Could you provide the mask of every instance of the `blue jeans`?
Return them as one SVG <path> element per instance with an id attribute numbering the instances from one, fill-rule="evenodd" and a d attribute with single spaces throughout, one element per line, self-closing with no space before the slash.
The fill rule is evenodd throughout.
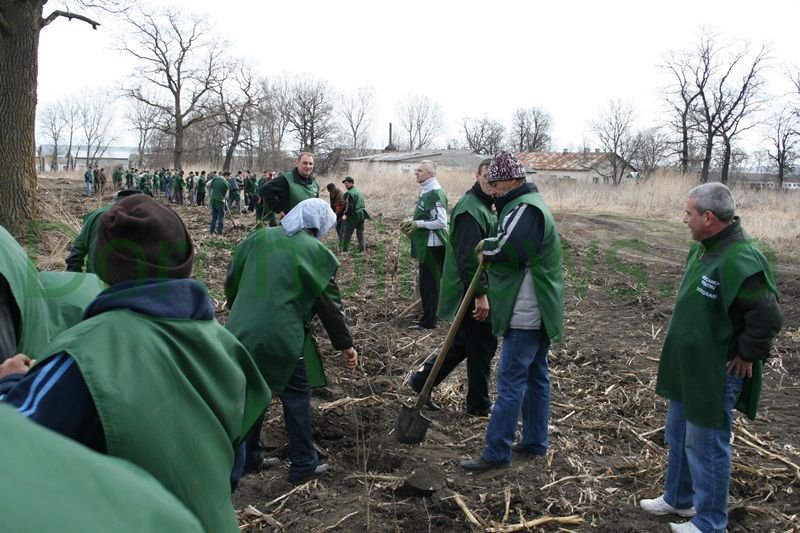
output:
<path id="1" fill-rule="evenodd" d="M 307 377 L 304 359 L 300 358 L 289 381 L 280 397 L 283 407 L 284 423 L 287 431 L 288 443 L 288 457 L 290 461 L 288 480 L 294 482 L 313 473 L 319 463 L 319 458 L 313 444 L 312 427 L 312 416 L 310 404 L 311 390 Z"/>
<path id="2" fill-rule="evenodd" d="M 222 234 L 224 217 L 224 211 L 225 209 L 224 204 L 215 205 L 212 201 L 212 214 L 210 230 L 211 233 L 218 232 L 216 233 Z"/>
<path id="3" fill-rule="evenodd" d="M 529 451 L 536 454 L 545 454 L 548 446 L 548 426 L 550 391 L 547 356 L 550 343 L 545 330 L 525 330 L 509 329 L 503 341 L 500 359 L 497 370 L 496 399 L 491 414 L 486 435 L 486 446 L 481 454 L 485 460 L 496 463 L 510 463 L 512 454 L 512 446 L 519 417 L 522 411 L 523 427 L 521 445 Z"/>
<path id="4" fill-rule="evenodd" d="M 704 533 L 724 532 L 727 524 L 727 510 L 731 463 L 730 437 L 733 415 L 732 411 L 743 385 L 743 379 L 728 375 L 724 390 L 724 427 L 720 429 L 698 426 L 686 420 L 682 401 L 670 400 L 666 424 L 666 438 L 669 449 L 665 483 L 664 499 L 669 504 L 679 509 L 690 508 L 693 504 L 697 513 L 691 522 Z"/>
<path id="5" fill-rule="evenodd" d="M 93 184 L 91 180 L 85 180 L 86 191 L 86 195 L 92 195 L 93 193 Z"/>

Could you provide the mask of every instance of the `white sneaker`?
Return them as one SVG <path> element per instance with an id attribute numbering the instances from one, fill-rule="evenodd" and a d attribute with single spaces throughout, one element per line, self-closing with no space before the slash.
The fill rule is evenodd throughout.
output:
<path id="1" fill-rule="evenodd" d="M 671 533 L 702 533 L 702 531 L 689 521 L 684 523 L 669 523 Z"/>
<path id="2" fill-rule="evenodd" d="M 667 503 L 662 495 L 654 499 L 644 499 L 640 500 L 639 505 L 641 509 L 650 514 L 659 515 L 674 514 L 686 518 L 695 516 L 696 514 L 694 507 L 679 509 L 673 507 Z"/>

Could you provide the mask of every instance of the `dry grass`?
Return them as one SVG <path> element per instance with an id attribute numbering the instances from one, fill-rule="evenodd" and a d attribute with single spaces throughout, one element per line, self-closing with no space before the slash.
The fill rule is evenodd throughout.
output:
<path id="1" fill-rule="evenodd" d="M 554 212 L 574 212 L 590 214 L 610 214 L 664 221 L 674 221 L 678 227 L 682 220 L 685 197 L 689 190 L 697 184 L 696 179 L 665 171 L 641 183 L 624 183 L 618 186 L 562 181 L 537 181 L 537 185 Z M 800 246 L 800 227 L 794 217 L 800 208 L 800 193 L 767 190 L 757 191 L 734 185 L 738 213 L 742 218 L 744 226 L 753 237 L 765 243 L 782 256 L 798 257 Z M 413 212 L 419 189 L 412 173 L 402 177 L 376 178 L 367 176 L 357 177 L 357 185 L 365 194 L 370 212 L 394 219 L 405 218 Z M 474 177 L 471 172 L 455 173 L 440 173 L 438 180 L 450 199 L 451 207 L 472 184 Z M 323 178 L 319 179 L 322 185 L 334 179 Z"/>

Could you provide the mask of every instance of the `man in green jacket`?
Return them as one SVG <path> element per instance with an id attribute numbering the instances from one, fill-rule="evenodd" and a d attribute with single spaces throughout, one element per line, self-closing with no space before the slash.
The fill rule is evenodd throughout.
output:
<path id="1" fill-rule="evenodd" d="M 335 226 L 335 216 L 326 202 L 316 198 L 302 201 L 285 216 L 280 227 L 257 229 L 236 247 L 225 284 L 227 303 L 231 310 L 226 326 L 251 353 L 271 389 L 280 395 L 288 438 L 289 482 L 298 483 L 319 476 L 330 468 L 320 461 L 313 444 L 310 403 L 310 388 L 327 385 L 320 356 L 311 331 L 311 320 L 315 314 L 319 317 L 335 349 L 340 350 L 346 367 L 353 370 L 357 363 L 357 354 L 347 327 L 339 293 L 334 277 L 339 265 L 335 255 L 319 240 Z M 248 438 L 246 471 L 272 465 L 274 461 L 261 459 L 260 423 Z"/>
<path id="2" fill-rule="evenodd" d="M 408 327 L 413 330 L 431 329 L 436 327 L 436 314 L 439 296 L 439 288 L 447 241 L 447 197 L 436 179 L 436 163 L 430 160 L 425 160 L 420 162 L 415 172 L 415 178 L 420 187 L 420 195 L 412 219 L 401 223 L 401 231 L 411 239 L 411 256 L 419 262 L 419 290 L 422 302 L 423 314 L 420 320 Z"/>
<path id="3" fill-rule="evenodd" d="M 0 474 L 7 489 L 0 501 L 0 512 L 4 531 L 24 532 L 99 533 L 114 531 L 145 533 L 160 531 L 175 533 L 200 533 L 205 531 L 195 517 L 151 475 L 127 461 L 102 455 L 29 421 L 10 407 L 0 404 L 0 432 L 3 436 L 4 453 L 0 454 Z M 47 506 L 47 512 L 42 512 L 43 501 Z"/>
<path id="4" fill-rule="evenodd" d="M 285 172 L 273 179 L 266 182 L 259 191 L 259 200 L 264 206 L 264 215 L 268 217 L 269 225 L 273 226 L 295 206 L 302 201 L 306 199 L 319 197 L 319 184 L 313 175 L 314 163 L 314 155 L 309 152 L 300 152 L 296 166 L 290 171 Z M 268 213 L 273 213 L 275 217 L 269 217 Z"/>
<path id="5" fill-rule="evenodd" d="M 142 193 L 136 189 L 127 189 L 117 193 L 115 201 L 92 211 L 84 216 L 83 223 L 80 233 L 73 242 L 68 255 L 65 260 L 66 264 L 66 270 L 72 272 L 80 272 L 84 271 L 84 260 L 86 263 L 86 267 L 85 271 L 88 273 L 95 273 L 94 254 L 96 243 L 100 217 L 107 211 L 117 202 L 129 196 Z"/>
<path id="6" fill-rule="evenodd" d="M 190 278 L 195 250 L 185 225 L 173 210 L 144 195 L 135 195 L 118 202 L 101 217 L 95 257 L 99 277 L 110 285 L 86 309 L 83 320 L 54 339 L 40 360 L 4 399 L 23 415 L 98 452 L 125 459 L 146 470 L 198 517 L 206 531 L 237 533 L 238 525 L 230 498 L 235 452 L 270 401 L 270 391 L 245 347 L 215 320 L 214 307 L 204 285 Z"/>
<path id="7" fill-rule="evenodd" d="M 207 183 L 207 187 L 210 191 L 210 201 L 212 213 L 210 228 L 210 234 L 216 233 L 221 235 L 223 231 L 223 227 L 226 204 L 225 197 L 229 190 L 230 186 L 227 179 L 230 175 L 230 171 L 224 171 L 224 177 L 214 174 Z"/>
<path id="8" fill-rule="evenodd" d="M 342 182 L 346 189 L 344 196 L 345 206 L 342 220 L 345 226 L 343 230 L 342 243 L 342 250 L 347 252 L 354 230 L 356 232 L 359 249 L 362 253 L 366 251 L 366 247 L 364 239 L 364 222 L 371 217 L 366 209 L 364 196 L 362 192 L 354 186 L 354 179 L 348 175 Z"/>
<path id="9" fill-rule="evenodd" d="M 684 220 L 695 243 L 691 248 L 660 358 L 655 392 L 669 400 L 665 433 L 669 449 L 663 494 L 657 498 L 640 500 L 641 509 L 651 514 L 693 517 L 689 522 L 669 524 L 673 533 L 722 532 L 726 529 L 731 461 L 730 438 L 734 408 L 743 412 L 751 419 L 755 417 L 760 396 L 763 362 L 769 355 L 772 343 L 783 323 L 774 276 L 767 261 L 744 230 L 735 214 L 735 202 L 731 191 L 722 183 L 706 183 L 691 190 L 687 198 Z"/>
<path id="10" fill-rule="evenodd" d="M 452 321 L 478 267 L 478 261 L 474 251 L 479 241 L 495 235 L 497 218 L 492 210 L 493 200 L 487 177 L 491 158 L 480 162 L 473 187 L 468 190 L 455 206 L 451 216 L 449 238 L 445 260 L 437 316 Z M 489 415 L 491 405 L 488 382 L 490 374 L 490 365 L 497 349 L 497 340 L 487 319 L 489 315 L 486 275 L 476 288 L 474 299 L 458 330 L 441 368 L 434 381 L 434 387 L 442 382 L 462 361 L 467 360 L 468 389 L 466 399 L 466 411 L 468 415 L 484 417 Z M 434 364 L 434 358 L 429 358 L 424 364 L 422 369 L 414 374 L 409 383 L 415 391 L 420 392 Z M 427 406 L 435 411 L 440 407 L 428 398 Z"/>
<path id="11" fill-rule="evenodd" d="M 486 433 L 486 446 L 479 456 L 461 463 L 464 469 L 478 472 L 506 466 L 511 462 L 512 450 L 522 454 L 543 456 L 547 451 L 550 390 L 547 359 L 550 342 L 561 341 L 563 329 L 563 278 L 560 240 L 553 217 L 534 184 L 526 182 L 526 171 L 521 162 L 510 152 L 502 151 L 494 156 L 489 168 L 488 181 L 494 192 L 496 209 L 500 212 L 497 236 L 483 240 L 478 246 L 483 261 L 487 263 L 492 330 L 496 335 L 504 338 L 497 370 L 496 396 Z M 513 444 L 520 412 L 523 420 L 522 439 L 517 445 Z"/>

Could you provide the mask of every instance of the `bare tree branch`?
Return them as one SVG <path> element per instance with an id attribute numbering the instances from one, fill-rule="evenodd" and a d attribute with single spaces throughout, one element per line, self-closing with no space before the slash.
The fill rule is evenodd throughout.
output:
<path id="1" fill-rule="evenodd" d="M 60 17 L 68 18 L 68 20 L 77 19 L 90 24 L 95 31 L 100 24 L 100 23 L 89 18 L 89 17 L 79 14 L 73 13 L 66 11 L 56 10 L 46 17 L 42 18 L 39 24 L 42 29 Z"/>

